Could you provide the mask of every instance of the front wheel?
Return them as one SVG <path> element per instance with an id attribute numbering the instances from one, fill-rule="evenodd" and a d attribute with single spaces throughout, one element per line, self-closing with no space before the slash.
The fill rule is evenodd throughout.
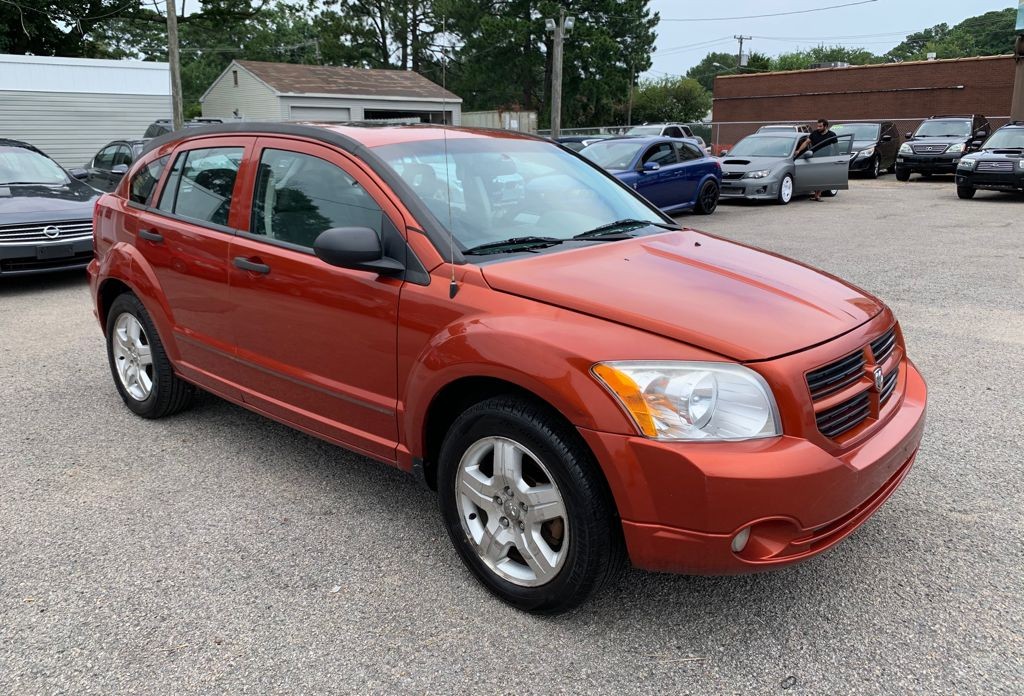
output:
<path id="1" fill-rule="evenodd" d="M 188 406 L 193 395 L 193 387 L 176 376 L 150 316 L 138 298 L 131 293 L 119 295 L 112 303 L 108 313 L 106 329 L 108 360 L 116 388 L 127 407 L 138 415 L 147 418 L 160 418 L 180 411 Z"/>
<path id="2" fill-rule="evenodd" d="M 903 182 L 909 181 L 911 173 L 909 169 L 904 168 L 896 166 L 895 171 L 895 175 L 897 180 Z"/>
<path id="3" fill-rule="evenodd" d="M 718 203 L 720 194 L 719 187 L 714 181 L 708 181 L 701 187 L 694 210 L 698 214 L 707 215 L 711 214 L 716 210 Z"/>
<path id="4" fill-rule="evenodd" d="M 968 186 L 957 186 L 957 194 L 960 199 L 971 199 L 975 196 L 976 190 L 974 187 Z"/>
<path id="5" fill-rule="evenodd" d="M 778 205 L 786 205 L 792 200 L 794 189 L 793 179 L 791 175 L 786 174 L 780 183 L 777 198 Z"/>
<path id="6" fill-rule="evenodd" d="M 881 173 L 881 167 L 880 158 L 877 154 L 873 159 L 869 166 L 867 173 L 868 178 L 873 179 L 877 179 Z"/>
<path id="7" fill-rule="evenodd" d="M 821 195 L 824 197 L 829 197 L 829 198 L 837 196 L 840 191 L 836 189 L 831 189 L 833 190 L 828 190 L 822 191 Z"/>
<path id="8" fill-rule="evenodd" d="M 577 433 L 547 407 L 513 396 L 498 396 L 467 409 L 450 428 L 441 449 L 438 473 L 439 502 L 446 529 L 462 560 L 488 590 L 513 606 L 527 611 L 550 614 L 564 612 L 580 604 L 620 568 L 623 557 L 620 524 L 598 466 Z"/>

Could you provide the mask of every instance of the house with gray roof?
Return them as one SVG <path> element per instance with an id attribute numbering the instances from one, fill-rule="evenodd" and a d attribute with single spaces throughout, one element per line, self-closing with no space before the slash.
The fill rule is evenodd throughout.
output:
<path id="1" fill-rule="evenodd" d="M 227 119 L 238 118 L 249 120 L 341 122 L 356 121 L 448 123 L 460 125 L 462 99 L 418 73 L 403 70 L 371 69 L 234 60 L 200 98 L 203 116 Z"/>

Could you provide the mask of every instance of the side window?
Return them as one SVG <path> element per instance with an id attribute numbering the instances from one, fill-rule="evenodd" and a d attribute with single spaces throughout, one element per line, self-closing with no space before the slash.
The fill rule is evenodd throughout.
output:
<path id="1" fill-rule="evenodd" d="M 679 160 L 684 162 L 701 158 L 703 155 L 696 147 L 687 143 L 674 143 Z"/>
<path id="2" fill-rule="evenodd" d="M 642 164 L 653 162 L 657 163 L 661 166 L 664 166 L 676 163 L 675 151 L 670 143 L 661 143 L 651 147 L 645 154 L 642 160 Z"/>
<path id="3" fill-rule="evenodd" d="M 236 177 L 243 152 L 242 147 L 218 147 L 181 152 L 176 159 L 167 183 L 163 190 L 158 208 L 166 212 L 200 221 L 221 225 L 227 225 Z"/>
<path id="4" fill-rule="evenodd" d="M 93 166 L 98 169 L 108 170 L 112 168 L 114 164 L 115 157 L 117 150 L 117 146 L 109 146 L 102 149 L 94 158 Z"/>
<path id="5" fill-rule="evenodd" d="M 142 205 L 149 205 L 155 187 L 170 157 L 165 156 L 149 163 L 140 169 L 131 180 L 129 187 L 129 201 Z"/>
<path id="6" fill-rule="evenodd" d="M 122 165 L 130 165 L 132 161 L 131 152 L 129 148 L 125 145 L 119 145 L 114 155 L 113 166 Z"/>
<path id="7" fill-rule="evenodd" d="M 266 149 L 261 156 L 254 194 L 250 233 L 311 249 L 318 235 L 328 229 L 336 227 L 368 227 L 381 234 L 383 212 L 365 189 L 339 167 L 315 156 L 282 150 Z"/>
<path id="8" fill-rule="evenodd" d="M 673 126 L 666 129 L 665 135 L 669 137 L 683 137 L 683 131 L 678 127 Z"/>

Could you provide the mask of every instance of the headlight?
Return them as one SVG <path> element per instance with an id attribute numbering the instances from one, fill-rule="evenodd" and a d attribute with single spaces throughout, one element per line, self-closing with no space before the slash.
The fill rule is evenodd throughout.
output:
<path id="1" fill-rule="evenodd" d="M 611 392 L 630 415 L 640 432 L 647 437 L 660 440 L 741 440 L 780 436 L 781 429 L 777 407 L 771 390 L 759 374 L 741 365 L 728 363 L 659 361 L 598 362 L 593 368 L 593 373 Z"/>
<path id="2" fill-rule="evenodd" d="M 949 146 L 946 150 L 947 153 L 960 153 L 964 151 L 965 147 L 964 143 L 960 143 Z"/>
<path id="3" fill-rule="evenodd" d="M 976 160 L 972 159 L 961 159 L 958 164 L 958 168 L 970 170 L 974 168 Z"/>
<path id="4" fill-rule="evenodd" d="M 875 152 L 875 148 L 873 145 L 872 147 L 862 150 L 858 153 L 858 157 L 867 157 L 872 156 Z"/>
<path id="5" fill-rule="evenodd" d="M 899 153 L 912 154 L 913 152 L 911 145 L 908 143 L 903 143 L 899 149 Z"/>
<path id="6" fill-rule="evenodd" d="M 1024 170 L 1024 159 L 1020 159 L 1022 160 L 1018 160 L 1018 168 Z"/>
<path id="7" fill-rule="evenodd" d="M 766 178 L 771 172 L 770 168 L 765 170 L 761 170 L 749 172 L 745 174 L 743 178 L 753 179 Z"/>

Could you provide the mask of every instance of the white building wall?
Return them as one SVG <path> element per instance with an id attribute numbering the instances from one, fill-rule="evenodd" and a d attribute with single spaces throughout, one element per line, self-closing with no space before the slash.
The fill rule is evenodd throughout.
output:
<path id="1" fill-rule="evenodd" d="M 147 126 L 158 118 L 171 118 L 171 108 L 168 67 L 166 63 L 10 55 L 0 54 L 0 136 L 26 141 L 38 147 L 66 167 L 81 167 L 105 144 L 114 139 L 142 137 Z"/>
<path id="2" fill-rule="evenodd" d="M 278 97 L 268 86 L 239 65 L 233 63 L 215 82 L 202 100 L 202 116 L 207 117 L 215 117 L 227 120 L 233 118 L 236 108 L 241 118 L 248 120 L 280 121 L 287 118 L 282 112 Z M 232 71 L 237 71 L 239 86 L 235 86 Z"/>

